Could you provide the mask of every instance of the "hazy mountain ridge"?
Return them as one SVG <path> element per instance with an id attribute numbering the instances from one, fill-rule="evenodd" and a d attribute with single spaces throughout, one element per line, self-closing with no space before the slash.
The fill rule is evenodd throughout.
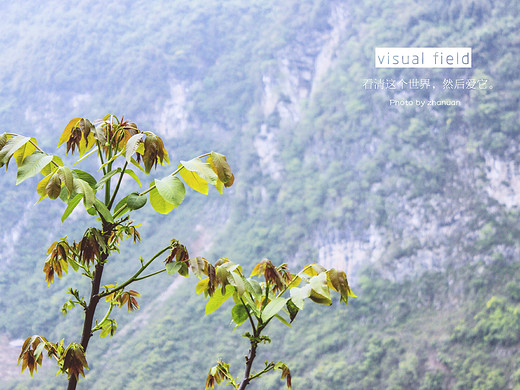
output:
<path id="1" fill-rule="evenodd" d="M 231 1 L 201 6 L 181 2 L 171 8 L 159 3 L 145 12 L 141 3 L 109 7 L 109 18 L 96 6 L 83 12 L 100 15 L 102 26 L 116 14 L 149 21 L 127 36 L 124 23 L 116 22 L 117 44 L 110 49 L 97 40 L 108 60 L 100 60 L 92 70 L 67 68 L 62 73 L 71 81 L 80 74 L 92 79 L 110 69 L 102 79 L 64 93 L 63 84 L 47 81 L 44 98 L 29 96 L 23 123 L 47 138 L 46 127 L 61 131 L 55 120 L 65 123 L 77 109 L 100 115 L 113 108 L 158 129 L 173 146 L 174 156 L 183 156 L 206 147 L 223 148 L 238 172 L 236 190 L 226 199 L 211 199 L 211 206 L 198 209 L 202 202 L 190 201 L 181 215 L 193 217 L 193 225 L 201 225 L 213 248 L 208 257 L 226 256 L 247 266 L 265 256 L 296 265 L 315 260 L 347 269 L 358 297 L 347 310 L 333 310 L 333 320 L 324 321 L 325 312 L 309 310 L 309 318 L 289 332 L 280 348 L 293 372 L 295 388 L 460 388 L 515 388 L 519 379 L 517 311 L 518 305 L 518 210 L 517 206 L 518 86 L 519 43 L 515 36 L 520 21 L 518 5 L 505 2 L 400 2 L 394 6 L 373 2 L 361 5 L 350 2 L 294 1 L 282 8 L 275 3 L 252 2 L 247 7 Z M 202 383 L 207 368 L 221 354 L 238 369 L 243 357 L 234 355 L 242 340 L 235 334 L 207 342 L 208 351 L 190 334 L 205 338 L 215 326 L 223 335 L 228 331 L 226 314 L 194 323 L 193 317 L 202 318 L 202 300 L 188 286 L 166 303 L 156 302 L 163 315 L 130 334 L 116 335 L 114 351 L 122 351 L 109 365 L 95 364 L 83 386 L 116 384 L 122 388 L 139 388 L 146 382 L 158 387 L 170 384 L 185 388 Z M 373 47 L 378 46 L 474 46 L 474 68 L 466 71 L 375 71 L 372 66 Z M 362 80 L 375 77 L 402 78 L 429 77 L 438 84 L 444 78 L 488 78 L 496 89 L 483 91 L 365 91 Z M 410 99 L 460 98 L 463 107 L 389 108 L 389 98 Z M 15 124 L 13 111 L 6 108 L 1 117 L 8 126 Z M 143 54 L 134 65 L 124 43 Z M 155 298 L 150 287 L 144 287 L 143 308 Z M 268 378 L 259 388 L 279 388 L 279 379 Z M 103 339 L 92 350 L 93 357 L 106 354 Z M 162 11 L 162 23 L 151 23 L 154 10 Z M 274 348 L 266 347 L 266 358 L 279 359 Z M 24 95 L 13 86 L 9 91 L 22 103 Z M 4 319 L 2 325 L 10 334 L 17 327 Z M 42 279 L 40 257 L 33 280 Z M 196 243 L 194 234 L 186 231 L 184 238 Z M 57 309 L 44 326 L 58 319 Z M 281 332 L 275 329 L 273 339 L 281 340 Z M 211 209 L 220 209 L 217 215 L 206 216 Z M 170 281 L 162 280 L 159 285 L 166 290 Z M 46 15 L 46 6 L 33 15 Z M 168 39 L 182 45 L 178 51 Z M 36 82 L 31 71 L 28 86 Z M 196 372 L 194 380 L 185 370 Z"/>

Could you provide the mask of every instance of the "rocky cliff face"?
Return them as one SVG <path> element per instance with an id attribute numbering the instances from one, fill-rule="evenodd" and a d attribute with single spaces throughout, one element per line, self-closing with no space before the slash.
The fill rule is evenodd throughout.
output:
<path id="1" fill-rule="evenodd" d="M 444 270 L 446 266 L 468 258 L 467 248 L 479 240 L 478 230 L 485 224 L 476 211 L 493 199 L 507 208 L 517 206 L 519 199 L 520 184 L 514 162 L 499 159 L 481 149 L 468 149 L 469 138 L 467 132 L 451 127 L 448 134 L 440 129 L 446 126 L 444 113 L 434 108 L 426 108 L 414 114 L 425 121 L 410 119 L 402 109 L 389 109 L 384 99 L 392 97 L 387 91 L 364 93 L 361 103 L 353 103 L 348 95 L 338 94 L 346 100 L 334 102 L 345 119 L 336 123 L 333 132 L 325 133 L 312 113 L 323 109 L 324 94 L 337 87 L 338 77 L 349 78 L 349 86 L 358 96 L 362 92 L 360 74 L 368 78 L 372 72 L 349 62 L 347 47 L 353 48 L 365 29 L 353 22 L 349 5 L 343 2 L 332 2 L 327 9 L 326 23 L 319 29 L 303 29 L 295 34 L 296 39 L 277 49 L 268 65 L 263 68 L 257 92 L 258 98 L 250 109 L 248 122 L 235 131 L 247 132 L 252 128 L 252 139 L 242 139 L 241 150 L 254 150 L 261 174 L 272 179 L 277 191 L 283 191 L 294 172 L 287 168 L 289 159 L 285 150 L 292 142 L 286 138 L 294 136 L 305 146 L 299 157 L 302 166 L 315 164 L 317 171 L 324 170 L 336 161 L 344 161 L 345 169 L 354 173 L 349 178 L 364 184 L 358 193 L 332 191 L 320 199 L 323 215 L 319 224 L 306 230 L 306 238 L 316 250 L 317 260 L 326 265 L 346 269 L 354 279 L 367 264 L 377 268 L 389 279 L 398 280 L 434 270 Z M 194 80 L 175 80 L 170 83 L 170 98 L 159 109 L 157 127 L 166 138 L 181 138 L 197 127 L 207 127 L 202 119 L 191 113 L 193 84 Z M 245 198 L 261 200 L 259 204 L 249 203 L 250 208 L 270 207 L 273 195 L 262 185 L 258 197 L 253 188 Z M 330 218 L 325 210 L 342 209 L 355 198 L 356 207 L 369 210 L 368 214 L 356 211 Z M 349 140 L 350 126 L 363 129 L 367 125 L 359 114 L 359 110 L 367 112 L 376 128 L 360 131 L 357 139 Z M 473 125 L 463 109 L 457 118 L 465 127 Z M 415 98 L 414 91 L 400 91 L 400 99 Z M 219 129 L 207 130 L 215 134 L 223 129 Z M 331 111 L 326 116 L 337 115 Z M 438 146 L 446 141 L 446 147 Z"/>
<path id="2" fill-rule="evenodd" d="M 20 108 L 10 111 L 11 100 L 2 106 L 1 117 L 14 127 L 23 120 L 20 131 L 51 141 L 72 116 L 95 118 L 110 111 L 160 133 L 176 161 L 208 147 L 226 153 L 236 173 L 237 183 L 225 197 L 200 204 L 187 200 L 179 218 L 197 220 L 183 230 L 188 248 L 214 256 L 228 256 L 245 267 L 264 256 L 293 265 L 315 261 L 347 271 L 355 292 L 363 284 L 362 270 L 368 266 L 374 279 L 381 278 L 385 287 L 370 285 L 348 314 L 357 319 L 347 325 L 344 314 L 338 311 L 330 342 L 325 341 L 322 367 L 315 368 L 309 354 L 295 352 L 309 367 L 304 382 L 326 378 L 330 388 L 341 388 L 346 374 L 354 372 L 358 379 L 374 375 L 391 379 L 427 361 L 428 370 L 440 369 L 453 383 L 461 369 L 431 349 L 425 358 L 399 360 L 405 347 L 413 358 L 417 345 L 406 347 L 407 340 L 395 341 L 409 312 L 428 323 L 421 313 L 448 305 L 464 311 L 462 291 L 489 293 L 481 286 L 503 283 L 491 273 L 479 279 L 491 263 L 495 271 L 515 262 L 519 255 L 517 226 L 520 189 L 517 152 L 518 138 L 517 56 L 518 6 L 510 2 L 468 2 L 462 8 L 453 1 L 412 3 L 398 9 L 383 2 L 325 1 L 288 1 L 283 10 L 274 2 L 252 1 L 246 6 L 241 2 L 201 1 L 177 2 L 170 15 L 160 2 L 150 10 L 136 2 L 121 2 L 100 25 L 111 25 L 114 15 L 127 14 L 141 29 L 130 36 L 119 30 L 110 44 L 97 40 L 101 55 L 91 62 L 92 47 L 84 47 L 71 57 L 45 50 L 36 57 L 42 64 L 47 55 L 53 59 L 46 78 L 39 80 L 40 63 L 22 69 L 31 79 L 29 87 L 10 73 L 37 49 L 36 30 L 44 18 L 35 10 L 29 44 L 20 43 L 18 61 L 0 70 L 9 95 L 14 93 Z M 0 287 L 18 305 L 10 308 L 3 325 L 15 334 L 20 326 L 53 328 L 60 313 L 49 314 L 48 306 L 59 307 L 63 294 L 44 301 L 36 313 L 14 286 L 23 278 L 37 297 L 51 296 L 41 279 L 42 248 L 54 240 L 60 225 L 34 219 L 27 207 L 32 207 L 34 187 L 2 191 L 0 199 L 6 222 L 0 234 Z M 475 68 L 461 72 L 374 71 L 371 52 L 376 45 L 424 46 L 461 45 L 474 41 Z M 486 78 L 495 83 L 495 91 L 398 90 L 363 90 L 363 79 L 376 77 L 402 79 L 429 77 L 441 87 L 443 78 Z M 116 337 L 117 347 L 110 356 L 118 356 L 127 337 L 136 335 L 146 341 L 151 318 L 168 312 L 180 289 L 166 281 L 163 294 L 156 298 L 157 310 L 146 309 Z M 388 99 L 438 99 L 446 97 L 461 99 L 462 107 L 390 107 Z M 95 25 L 44 35 L 73 37 L 73 47 L 102 31 Z M 366 360 L 356 366 L 356 358 L 385 358 L 384 346 L 399 345 L 388 374 L 372 369 L 382 364 Z M 428 329 L 442 348 L 449 348 L 451 327 Z M 431 276 L 431 285 L 441 278 L 450 295 L 436 292 L 436 286 L 414 286 L 413 281 Z M 389 290 L 396 291 L 408 282 L 412 296 L 391 302 L 385 298 Z M 388 327 L 391 334 L 366 333 L 367 325 Z M 155 223 L 176 227 L 172 220 L 146 220 L 153 236 Z M 42 246 L 33 252 L 23 245 L 27 241 Z M 153 347 L 148 366 L 157 371 Z M 113 374 L 126 383 L 128 375 L 122 370 Z M 56 1 L 47 2 L 48 13 L 54 15 Z M 387 388 L 391 386 L 365 384 L 357 388 Z M 104 4 L 98 3 L 99 18 L 104 17 Z M 437 322 L 444 313 L 428 312 Z M 421 332 L 421 326 L 407 324 L 412 331 Z M 465 279 L 457 273 L 468 264 Z M 412 384 L 400 388 L 434 388 Z M 143 294 L 143 309 L 152 301 Z M 17 18 L 27 12 L 20 6 Z M 8 305 L 0 299 L 1 310 Z M 41 80 L 42 87 L 32 91 Z"/>

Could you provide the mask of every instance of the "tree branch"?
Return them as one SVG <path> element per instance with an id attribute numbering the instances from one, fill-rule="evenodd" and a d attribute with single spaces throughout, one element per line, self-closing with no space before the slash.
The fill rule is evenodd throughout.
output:
<path id="1" fill-rule="evenodd" d="M 259 376 L 258 374 L 253 375 L 255 376 L 250 376 L 253 363 L 256 356 L 256 352 L 258 344 L 260 341 L 260 336 L 263 330 L 267 325 L 267 323 L 263 323 L 259 318 L 258 328 L 253 332 L 253 336 L 249 337 L 251 347 L 249 351 L 248 356 L 246 356 L 246 365 L 243 378 L 238 389 L 239 390 L 244 390 L 250 382 L 253 379 Z M 262 371 L 260 375 L 264 372 Z"/>
<path id="2" fill-rule="evenodd" d="M 92 326 L 97 305 L 100 298 L 98 294 L 100 287 L 104 264 L 108 256 L 108 253 L 103 253 L 102 257 L 98 263 L 96 264 L 94 276 L 92 283 L 91 294 L 89 303 L 85 311 L 85 316 L 81 340 L 81 345 L 85 354 L 92 334 Z M 77 381 L 76 377 L 72 375 L 69 380 L 67 390 L 76 390 Z"/>
<path id="3" fill-rule="evenodd" d="M 150 260 L 146 263 L 130 278 L 122 284 L 116 287 L 111 290 L 106 291 L 98 295 L 99 299 L 104 297 L 120 290 L 124 288 L 130 284 L 138 280 L 143 279 L 152 275 L 152 274 L 145 276 L 147 277 L 138 278 L 139 275 L 158 257 L 169 249 L 170 249 L 170 246 L 164 248 L 153 256 Z"/>
<path id="4" fill-rule="evenodd" d="M 256 356 L 257 342 L 252 337 L 250 340 L 251 345 L 248 356 L 246 358 L 246 366 L 243 379 L 240 384 L 238 390 L 244 390 L 251 380 L 250 375 L 251 370 L 253 362 Z M 255 333 L 253 336 L 255 339 L 257 336 Z"/>
<path id="5" fill-rule="evenodd" d="M 250 314 L 247 306 L 244 301 L 240 298 L 241 301 L 246 310 L 246 312 L 248 316 L 253 332 L 254 333 L 256 333 L 256 328 L 254 324 L 253 320 Z"/>
<path id="6" fill-rule="evenodd" d="M 109 203 L 106 207 L 110 210 L 114 202 L 116 195 L 118 191 L 124 175 L 126 167 L 128 166 L 128 162 L 125 162 L 124 166 L 123 167 L 119 178 L 113 193 Z"/>
<path id="7" fill-rule="evenodd" d="M 142 277 L 135 278 L 134 281 L 139 281 L 156 275 L 166 271 L 165 267 L 164 269 L 160 270 L 150 274 L 146 275 Z"/>

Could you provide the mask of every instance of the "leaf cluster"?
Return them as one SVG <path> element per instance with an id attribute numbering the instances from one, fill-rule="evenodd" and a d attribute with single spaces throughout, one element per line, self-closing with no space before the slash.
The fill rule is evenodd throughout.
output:
<path id="1" fill-rule="evenodd" d="M 63 315 L 78 304 L 86 311 L 82 345 L 72 343 L 65 349 L 62 343 L 54 344 L 39 336 L 28 338 L 22 349 L 19 360 L 22 364 L 22 372 L 28 367 L 31 375 L 42 362 L 41 352 L 45 349 L 56 358 L 60 370 L 75 380 L 88 367 L 85 356 L 88 340 L 94 332 L 100 330 L 100 337 L 113 336 L 117 328 L 117 322 L 109 317 L 114 306 L 127 307 L 129 312 L 139 309 L 137 299 L 140 295 L 137 291 L 125 289 L 130 284 L 165 271 L 188 276 L 189 256 L 185 246 L 174 240 L 145 263 L 141 258 L 140 268 L 124 282 L 105 285 L 103 292 L 99 292 L 103 268 L 114 251 L 119 252 L 118 245 L 122 239 L 131 238 L 135 244 L 141 238 L 137 228 L 127 213 L 145 207 L 149 195 L 151 206 L 159 213 L 166 214 L 181 204 L 185 196 L 185 183 L 196 191 L 207 194 L 210 183 L 221 193 L 234 182 L 234 176 L 224 155 L 214 152 L 207 153 L 187 161 L 182 161 L 174 172 L 164 178 L 153 180 L 148 189 L 141 192 L 134 191 L 120 197 L 119 191 L 124 177 L 130 177 L 141 187 L 141 181 L 136 173 L 127 167 L 131 164 L 146 175 L 159 165 L 169 164 L 169 156 L 160 137 L 149 131 L 141 131 L 135 123 L 109 114 L 101 119 L 92 122 L 85 118 L 73 118 L 66 126 L 58 141 L 58 147 L 66 145 L 66 153 L 80 154 L 76 164 L 91 156 L 99 158 L 99 170 L 103 175 L 99 180 L 87 171 L 66 167 L 61 158 L 43 151 L 38 145 L 36 139 L 12 133 L 0 133 L 0 166 L 7 166 L 14 158 L 17 168 L 17 185 L 39 173 L 43 175 L 37 185 L 36 191 L 40 196 L 39 202 L 47 197 L 53 200 L 58 198 L 67 205 L 60 220 L 65 221 L 82 200 L 87 213 L 97 218 L 101 226 L 87 228 L 80 240 L 71 242 L 65 237 L 51 244 L 43 270 L 48 285 L 52 284 L 56 275 L 59 279 L 71 268 L 92 280 L 92 290 L 89 295 L 90 301 L 86 302 L 77 289 L 70 288 L 68 292 L 72 297 L 62 307 Z M 140 276 L 159 256 L 169 250 L 164 270 Z M 93 326 L 93 320 L 98 303 L 104 296 L 108 305 L 105 316 Z"/>
<path id="2" fill-rule="evenodd" d="M 246 359 L 246 365 L 250 369 L 259 343 L 271 341 L 262 332 L 274 317 L 290 328 L 299 311 L 303 309 L 305 298 L 319 304 L 332 305 L 331 290 L 340 294 L 340 302 L 348 303 L 348 297 L 355 297 L 348 284 L 346 273 L 333 269 L 327 269 L 316 263 L 309 264 L 295 275 L 291 274 L 286 263 L 276 267 L 269 259 L 264 259 L 255 265 L 249 278 L 245 277 L 241 266 L 233 263 L 227 259 L 221 258 L 213 266 L 201 257 L 188 262 L 199 270 L 199 276 L 208 276 L 197 283 L 196 290 L 198 294 L 203 293 L 208 300 L 204 313 L 209 314 L 216 310 L 227 300 L 232 297 L 235 303 L 231 310 L 232 320 L 236 325 L 235 329 L 248 320 L 253 331 L 243 335 L 251 341 L 250 355 Z M 235 381 L 230 379 L 229 366 L 219 362 L 216 366 L 210 369 L 205 388 L 211 388 L 225 379 L 236 388 L 243 388 L 252 380 L 274 369 L 282 369 L 282 379 L 286 379 L 288 388 L 291 388 L 290 370 L 285 363 L 266 362 L 266 367 L 258 373 L 249 375 L 248 371 L 242 382 L 242 387 Z M 259 283 L 256 277 L 264 278 Z"/>
<path id="3" fill-rule="evenodd" d="M 89 369 L 82 346 L 76 343 L 70 343 L 65 349 L 63 340 L 57 343 L 50 342 L 44 337 L 37 335 L 25 339 L 18 361 L 18 365 L 22 362 L 22 372 L 28 367 L 31 377 L 38 367 L 42 365 L 43 353 L 44 349 L 47 352 L 48 356 L 56 359 L 59 369 L 58 373 L 66 374 L 69 378 L 73 376 L 77 379 L 81 374 L 84 378 L 84 369 Z"/>

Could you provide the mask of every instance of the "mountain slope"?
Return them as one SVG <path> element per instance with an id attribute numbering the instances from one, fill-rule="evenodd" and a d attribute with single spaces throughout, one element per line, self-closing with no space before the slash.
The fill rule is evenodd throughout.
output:
<path id="1" fill-rule="evenodd" d="M 284 359 L 292 369 L 295 388 L 422 388 L 513 388 L 520 383 L 518 261 L 518 209 L 520 194 L 518 167 L 519 113 L 519 6 L 505 1 L 365 2 L 308 0 L 279 3 L 270 1 L 226 2 L 122 2 L 104 7 L 98 1 L 73 8 L 51 0 L 28 13 L 24 5 L 2 5 L 9 16 L 5 30 L 2 105 L 0 119 L 5 127 L 29 134 L 34 130 L 48 146 L 69 118 L 79 115 L 94 118 L 108 112 L 123 113 L 141 126 L 159 131 L 177 160 L 211 148 L 224 152 L 237 171 L 236 189 L 226 198 L 211 197 L 208 204 L 195 195 L 176 214 L 160 220 L 143 212 L 144 234 L 159 245 L 174 236 L 187 243 L 191 253 L 215 260 L 222 255 L 247 267 L 264 257 L 295 266 L 315 261 L 347 270 L 357 297 L 348 308 L 308 308 L 290 332 L 272 329 L 273 345 L 265 346 L 264 359 Z M 172 281 L 164 277 L 154 286 L 143 284 L 143 308 L 149 307 L 154 319 L 133 322 L 121 315 L 122 330 L 111 345 L 103 340 L 94 340 L 91 369 L 83 386 L 200 388 L 209 367 L 220 355 L 239 371 L 247 348 L 237 332 L 230 334 L 229 312 L 202 317 L 203 299 L 194 295 L 193 282 L 184 283 L 166 300 L 156 300 Z M 19 245 L 38 227 L 27 208 L 2 231 L 2 239 L 10 246 L 0 265 L 3 295 L 19 306 L 2 302 L 8 313 L 0 325 L 11 338 L 26 337 L 29 330 L 74 336 L 75 316 L 53 332 L 66 283 L 45 290 L 41 273 L 43 247 L 54 240 L 46 235 L 31 251 Z M 472 46 L 473 69 L 378 70 L 373 67 L 373 48 L 389 46 L 431 47 Z M 365 81 L 427 79 L 437 88 L 364 89 Z M 2 212 L 10 212 L 9 205 L 31 200 L 30 190 L 9 187 L 3 179 L 0 184 L 9 196 L 3 198 Z M 390 106 L 389 100 L 460 100 L 461 106 Z M 454 80 L 486 80 L 487 89 L 443 89 L 444 81 Z M 27 278 L 39 294 L 53 294 L 31 315 L 36 295 L 16 284 L 16 277 Z M 263 378 L 257 389 L 280 388 L 281 381 L 276 376 Z M 182 221 L 187 227 L 160 232 L 153 225 L 176 226 Z M 60 214 L 58 209 L 38 216 L 44 220 Z M 42 379 L 35 378 L 34 384 L 53 387 Z M 44 77 L 35 71 L 44 62 Z M 15 252 L 24 262 L 12 262 Z M 37 314 L 45 309 L 48 313 L 44 320 Z"/>

